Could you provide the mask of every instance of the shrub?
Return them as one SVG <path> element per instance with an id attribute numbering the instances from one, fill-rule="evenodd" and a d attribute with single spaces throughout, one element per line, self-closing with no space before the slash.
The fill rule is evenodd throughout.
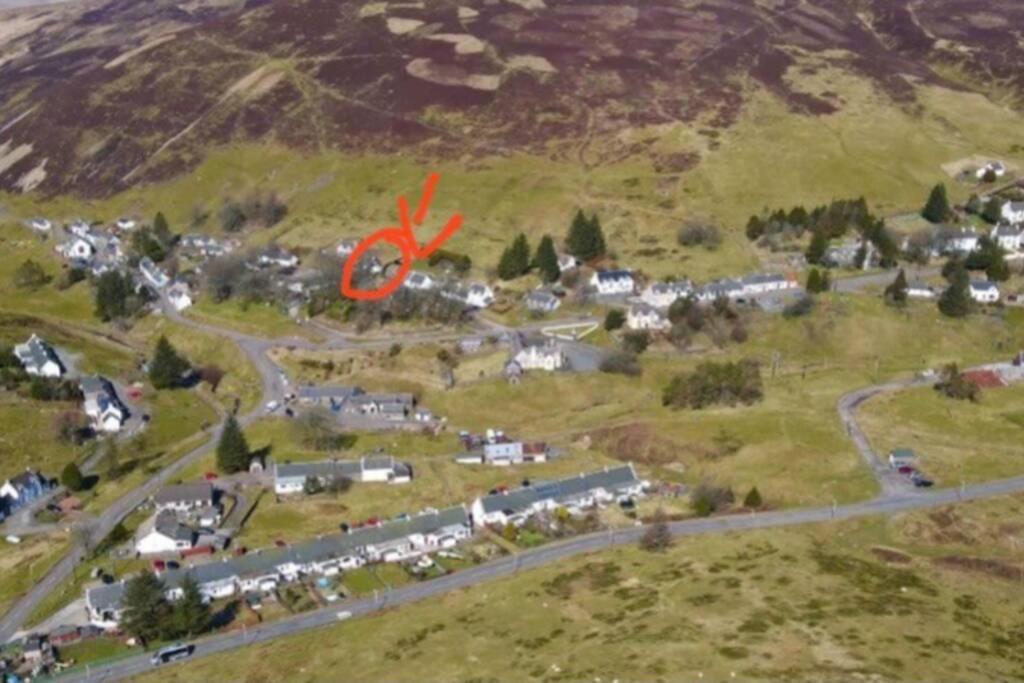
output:
<path id="1" fill-rule="evenodd" d="M 798 298 L 785 306 L 782 312 L 783 318 L 790 319 L 801 317 L 810 314 L 813 310 L 815 304 L 812 298 L 807 296 L 803 296 Z"/>
<path id="2" fill-rule="evenodd" d="M 743 502 L 744 507 L 752 509 L 760 508 L 763 504 L 762 498 L 756 486 L 749 491 Z"/>
<path id="3" fill-rule="evenodd" d="M 979 387 L 968 379 L 960 372 L 956 363 L 947 364 L 942 370 L 940 381 L 936 383 L 935 389 L 947 397 L 958 400 L 966 400 L 974 402 L 978 400 L 980 393 Z"/>
<path id="4" fill-rule="evenodd" d="M 618 330 L 625 324 L 626 318 L 624 313 L 618 309 L 610 309 L 606 315 L 603 326 L 605 330 L 610 331 Z"/>
<path id="5" fill-rule="evenodd" d="M 691 506 L 696 516 L 708 516 L 713 513 L 725 509 L 734 502 L 734 494 L 730 488 L 717 486 L 713 484 L 702 482 L 693 491 L 691 495 Z"/>
<path id="6" fill-rule="evenodd" d="M 680 245 L 685 247 L 704 246 L 707 250 L 712 250 L 716 249 L 720 246 L 722 239 L 721 235 L 716 226 L 698 223 L 687 223 L 680 228 L 677 234 L 677 240 Z"/>
<path id="7" fill-rule="evenodd" d="M 650 343 L 650 337 L 647 331 L 643 330 L 638 330 L 623 334 L 622 343 L 625 350 L 634 354 L 641 354 L 646 350 Z"/>
<path id="8" fill-rule="evenodd" d="M 600 365 L 600 371 L 611 374 L 620 374 L 630 376 L 639 376 L 642 371 L 635 354 L 625 351 L 618 351 L 610 354 L 603 359 Z"/>
<path id="9" fill-rule="evenodd" d="M 655 518 L 645 531 L 640 540 L 639 544 L 642 549 L 651 552 L 661 552 L 669 548 L 672 542 L 672 538 L 664 513 L 659 509 L 655 514 Z"/>

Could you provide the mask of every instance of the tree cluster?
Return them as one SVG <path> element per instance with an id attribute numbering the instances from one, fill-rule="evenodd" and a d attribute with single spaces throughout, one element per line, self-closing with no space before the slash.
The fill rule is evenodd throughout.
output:
<path id="1" fill-rule="evenodd" d="M 681 246 L 688 247 L 702 246 L 709 250 L 714 250 L 718 248 L 723 240 L 720 232 L 716 226 L 708 224 L 694 222 L 690 222 L 683 225 L 679 230 L 677 234 L 677 241 Z"/>
<path id="2" fill-rule="evenodd" d="M 966 269 L 961 261 L 955 259 L 948 261 L 943 270 L 943 274 L 946 278 L 948 285 L 938 299 L 937 304 L 939 311 L 949 317 L 959 318 L 967 316 L 974 309 L 974 302 L 970 295 L 969 284 L 969 277 Z"/>
<path id="3" fill-rule="evenodd" d="M 222 229 L 226 232 L 238 232 L 248 225 L 255 224 L 264 227 L 272 227 L 281 221 L 287 214 L 287 206 L 274 193 L 264 195 L 254 194 L 243 200 L 225 200 L 218 214 L 219 219 Z"/>
<path id="4" fill-rule="evenodd" d="M 602 228 L 596 213 L 587 219 L 582 210 L 578 210 L 571 223 L 566 242 L 567 250 L 574 256 L 584 262 L 588 262 L 605 255 L 607 248 Z"/>
<path id="5" fill-rule="evenodd" d="M 125 320 L 131 318 L 137 314 L 149 303 L 155 300 L 154 294 L 146 287 L 136 289 L 130 275 L 116 270 L 111 270 L 104 273 L 96 280 L 95 299 L 95 313 L 97 317 L 105 322 L 115 320 Z"/>
<path id="6" fill-rule="evenodd" d="M 319 451 L 337 451 L 346 449 L 352 446 L 355 438 L 341 432 L 337 428 L 337 421 L 329 411 L 325 409 L 304 411 L 293 420 L 292 428 L 296 441 L 308 450 Z"/>
<path id="7" fill-rule="evenodd" d="M 196 581 L 187 575 L 181 586 L 182 596 L 172 604 L 166 599 L 166 585 L 150 570 L 144 570 L 126 583 L 122 600 L 124 612 L 121 623 L 123 629 L 144 643 L 160 640 L 171 640 L 184 637 L 192 637 L 203 633 L 210 628 L 212 619 L 209 607 L 202 595 Z"/>
<path id="8" fill-rule="evenodd" d="M 723 297 L 716 300 L 708 307 L 700 306 L 696 300 L 690 297 L 682 297 L 675 300 L 670 306 L 667 313 L 671 326 L 668 333 L 668 340 L 679 349 L 688 347 L 694 334 L 704 332 L 716 346 L 723 347 L 730 340 L 740 344 L 748 339 L 748 333 L 738 312 L 734 310 L 729 300 Z"/>
<path id="9" fill-rule="evenodd" d="M 82 393 L 77 382 L 69 379 L 33 376 L 30 381 L 28 387 L 28 398 L 39 401 L 50 401 L 77 402 L 82 400 Z"/>
<path id="10" fill-rule="evenodd" d="M 988 279 L 992 281 L 1004 281 L 1010 278 L 1010 269 L 1005 258 L 1005 251 L 992 239 L 987 235 L 981 237 L 978 242 L 978 248 L 969 254 L 964 261 L 965 268 L 970 271 L 984 271 Z"/>
<path id="11" fill-rule="evenodd" d="M 438 290 L 417 291 L 406 288 L 400 288 L 384 299 L 371 301 L 346 301 L 342 312 L 343 320 L 354 321 L 357 331 L 362 332 L 387 323 L 392 320 L 404 321 L 418 319 L 449 325 L 454 324 L 463 318 L 465 311 L 463 303 L 444 297 Z"/>
<path id="12" fill-rule="evenodd" d="M 690 497 L 691 507 L 695 515 L 699 517 L 707 517 L 714 513 L 728 508 L 734 501 L 734 495 L 731 488 L 718 486 L 707 482 L 701 482 L 692 492 Z"/>
<path id="13" fill-rule="evenodd" d="M 472 260 L 469 255 L 454 252 L 444 249 L 437 249 L 428 256 L 428 264 L 432 267 L 450 264 L 451 268 L 459 275 L 464 275 L 469 272 L 472 267 Z"/>
<path id="14" fill-rule="evenodd" d="M 529 245 L 525 234 L 521 232 L 503 252 L 498 263 L 497 274 L 502 280 L 511 280 L 526 274 L 531 268 L 531 257 Z"/>
<path id="15" fill-rule="evenodd" d="M 826 292 L 831 289 L 831 277 L 828 269 L 810 268 L 806 282 L 805 287 L 808 292 L 812 294 Z"/>
<path id="16" fill-rule="evenodd" d="M 620 374 L 628 376 L 638 376 L 642 373 L 642 369 L 638 361 L 637 355 L 628 351 L 613 351 L 604 357 L 599 367 L 600 371 L 610 374 Z"/>
<path id="17" fill-rule="evenodd" d="M 132 234 L 131 249 L 137 258 L 147 257 L 158 263 L 165 260 L 177 242 L 177 235 L 173 234 L 165 217 L 162 212 L 158 212 L 155 217 L 151 226 L 144 226 L 138 229 Z"/>
<path id="18" fill-rule="evenodd" d="M 940 379 L 935 385 L 935 389 L 945 396 L 954 399 L 975 402 L 980 398 L 980 390 L 978 385 L 966 378 L 960 371 L 956 363 L 951 363 L 942 368 Z"/>
<path id="19" fill-rule="evenodd" d="M 749 405 L 761 400 L 763 396 L 763 388 L 759 365 L 754 360 L 746 359 L 736 362 L 722 362 L 706 361 L 699 364 L 692 372 L 675 375 L 663 391 L 662 400 L 663 405 L 675 408 L 688 408 L 696 410 L 715 405 Z"/>

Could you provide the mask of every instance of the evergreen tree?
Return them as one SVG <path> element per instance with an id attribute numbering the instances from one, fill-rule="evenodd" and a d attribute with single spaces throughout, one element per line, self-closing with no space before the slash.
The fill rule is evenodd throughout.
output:
<path id="1" fill-rule="evenodd" d="M 756 486 L 751 488 L 744 500 L 744 507 L 751 509 L 760 508 L 763 504 L 762 498 Z"/>
<path id="2" fill-rule="evenodd" d="M 566 243 L 568 251 L 575 256 L 582 259 L 582 255 L 587 249 L 588 245 L 589 223 L 581 209 L 579 209 L 573 219 L 567 238 Z"/>
<path id="3" fill-rule="evenodd" d="M 553 282 L 558 280 L 561 274 L 555 249 L 553 240 L 550 236 L 545 235 L 538 245 L 536 253 L 534 257 L 534 264 L 537 268 L 543 281 L 548 282 Z"/>
<path id="4" fill-rule="evenodd" d="M 815 230 L 812 235 L 811 240 L 805 255 L 808 262 L 813 264 L 817 264 L 821 263 L 827 249 L 829 239 L 824 230 Z"/>
<path id="5" fill-rule="evenodd" d="M 821 279 L 821 292 L 827 292 L 831 290 L 832 284 L 830 270 L 826 268 L 822 270 Z"/>
<path id="6" fill-rule="evenodd" d="M 948 275 L 949 285 L 938 300 L 938 309 L 945 315 L 951 317 L 964 317 L 970 313 L 972 306 L 972 301 L 969 290 L 969 278 L 966 270 L 962 263 L 956 262 L 952 270 Z"/>
<path id="7" fill-rule="evenodd" d="M 248 468 L 250 451 L 246 438 L 234 416 L 229 416 L 225 424 L 218 443 L 216 452 L 218 468 L 223 472 L 228 473 L 243 471 Z"/>
<path id="8" fill-rule="evenodd" d="M 167 220 L 162 212 L 157 212 L 154 218 L 152 226 L 154 235 L 161 244 L 166 247 L 170 245 L 173 240 L 173 236 L 170 230 Z"/>
<path id="9" fill-rule="evenodd" d="M 69 490 L 74 492 L 81 491 L 84 487 L 84 482 L 82 473 L 76 464 L 72 462 L 67 464 L 62 471 L 60 479 L 62 485 Z"/>
<path id="10" fill-rule="evenodd" d="M 930 222 L 935 223 L 939 223 L 943 222 L 949 218 L 951 214 L 951 210 L 945 186 L 940 183 L 933 188 L 921 213 L 924 218 Z"/>
<path id="11" fill-rule="evenodd" d="M 904 270 L 901 268 L 893 282 L 885 288 L 884 295 L 886 302 L 895 305 L 902 305 L 906 303 L 908 297 L 907 292 L 908 286 Z"/>
<path id="12" fill-rule="evenodd" d="M 604 256 L 607 250 L 606 242 L 603 234 L 603 230 L 598 217 L 595 213 L 591 218 L 590 223 L 590 255 L 587 260 L 590 260 Z"/>
<path id="13" fill-rule="evenodd" d="M 126 583 L 121 601 L 123 613 L 119 626 L 127 632 L 145 642 L 166 636 L 169 632 L 171 609 L 165 597 L 165 584 L 150 571 L 145 569 Z"/>
<path id="14" fill-rule="evenodd" d="M 191 637 L 201 634 L 208 629 L 211 619 L 210 608 L 204 600 L 197 583 L 191 575 L 186 575 L 181 587 L 183 596 L 173 605 L 173 625 L 177 636 Z"/>
<path id="15" fill-rule="evenodd" d="M 977 194 L 971 194 L 965 206 L 966 211 L 971 214 L 978 215 L 981 213 L 984 208 L 983 202 Z"/>
<path id="16" fill-rule="evenodd" d="M 817 268 L 811 268 L 808 274 L 805 286 L 806 290 L 810 293 L 817 293 L 822 291 L 822 287 L 821 274 Z"/>
<path id="17" fill-rule="evenodd" d="M 613 331 L 621 328 L 626 323 L 626 315 L 620 309 L 610 309 L 607 313 L 603 325 L 604 329 L 608 331 Z"/>
<path id="18" fill-rule="evenodd" d="M 499 260 L 497 271 L 498 276 L 503 280 L 508 280 L 515 279 L 519 274 L 516 267 L 514 254 L 511 246 L 504 249 Z"/>
<path id="19" fill-rule="evenodd" d="M 154 387 L 158 389 L 165 389 L 172 388 L 180 384 L 183 377 L 191 368 L 187 360 L 181 357 L 166 338 L 162 335 L 157 343 L 153 357 L 149 365 L 149 378 Z"/>
<path id="20" fill-rule="evenodd" d="M 510 280 L 518 277 L 528 272 L 530 265 L 530 250 L 525 234 L 520 233 L 509 247 L 504 250 L 498 264 L 498 276 L 505 280 Z"/>

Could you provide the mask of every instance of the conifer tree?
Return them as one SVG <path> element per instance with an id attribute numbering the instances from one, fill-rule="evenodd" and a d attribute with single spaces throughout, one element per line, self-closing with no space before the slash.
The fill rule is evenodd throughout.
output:
<path id="1" fill-rule="evenodd" d="M 186 575 L 181 587 L 183 596 L 173 605 L 173 625 L 176 635 L 190 637 L 198 635 L 206 631 L 209 626 L 211 617 L 210 609 L 204 600 L 197 583 L 191 575 Z"/>
<path id="2" fill-rule="evenodd" d="M 186 359 L 182 358 L 165 337 L 161 336 L 157 343 L 154 353 L 149 365 L 149 378 L 154 387 L 158 389 L 165 389 L 174 387 L 181 383 L 183 376 L 192 368 Z"/>
<path id="3" fill-rule="evenodd" d="M 121 601 L 124 612 L 119 624 L 125 631 L 145 642 L 161 638 L 168 634 L 171 609 L 165 597 L 165 587 L 162 581 L 146 568 L 126 583 Z"/>
<path id="4" fill-rule="evenodd" d="M 962 263 L 956 262 L 948 275 L 949 285 L 938 300 L 938 309 L 945 315 L 951 317 L 964 317 L 970 313 L 972 306 L 972 301 L 969 290 L 969 278 L 966 270 Z"/>
<path id="5" fill-rule="evenodd" d="M 921 215 L 930 222 L 935 223 L 939 223 L 943 222 L 949 218 L 951 211 L 945 186 L 940 183 L 933 188 L 923 209 Z"/>
<path id="6" fill-rule="evenodd" d="M 907 292 L 908 286 L 904 270 L 901 268 L 893 282 L 885 289 L 884 295 L 886 302 L 895 305 L 902 305 L 906 303 L 908 296 Z"/>
<path id="7" fill-rule="evenodd" d="M 237 421 L 234 416 L 229 416 L 225 424 L 217 446 L 216 454 L 218 467 L 222 472 L 229 473 L 243 471 L 248 468 L 250 451 L 247 441 Z"/>
<path id="8" fill-rule="evenodd" d="M 558 280 L 561 275 L 553 240 L 549 235 L 545 235 L 541 240 L 538 246 L 534 259 L 534 264 L 537 268 L 542 279 L 546 282 L 553 282 Z"/>

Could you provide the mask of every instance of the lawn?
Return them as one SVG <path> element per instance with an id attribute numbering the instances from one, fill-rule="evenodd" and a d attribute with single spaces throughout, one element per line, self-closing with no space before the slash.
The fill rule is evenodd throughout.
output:
<path id="1" fill-rule="evenodd" d="M 58 650 L 60 660 L 66 662 L 73 661 L 76 666 L 94 662 L 128 654 L 136 650 L 126 645 L 123 641 L 116 638 L 102 637 L 83 641 L 65 646 L 60 646 Z"/>
<path id="2" fill-rule="evenodd" d="M 0 614 L 5 613 L 11 603 L 24 593 L 58 561 L 66 548 L 67 538 L 63 533 L 56 532 L 48 534 L 40 534 L 24 537 L 19 545 L 0 541 Z"/>
<path id="3" fill-rule="evenodd" d="M 860 424 L 880 457 L 885 458 L 892 449 L 901 447 L 912 448 L 917 454 L 919 468 L 942 486 L 955 486 L 963 482 L 973 483 L 1024 474 L 1024 450 L 1020 447 L 1024 436 L 1024 385 L 1017 384 L 1010 387 L 984 390 L 978 402 L 958 401 L 945 397 L 928 386 L 875 397 L 861 407 L 859 412 Z"/>
<path id="4" fill-rule="evenodd" d="M 335 680 L 342 666 L 347 680 L 435 681 L 476 680 L 524 680 L 646 680 L 845 681 L 853 679 L 990 681 L 1017 678 L 1022 662 L 1016 639 L 1024 600 L 1016 588 L 1024 556 L 1020 547 L 1024 499 L 1017 496 L 904 515 L 788 529 L 716 535 L 679 541 L 665 554 L 648 554 L 632 546 L 586 556 L 394 610 L 151 673 L 139 680 L 166 681 L 229 678 L 254 683 L 284 679 L 308 682 Z M 358 641 L 358 649 L 336 646 Z"/>
<path id="5" fill-rule="evenodd" d="M 69 443 L 60 441 L 55 434 L 54 422 L 59 415 L 70 410 L 77 410 L 77 406 L 71 403 L 34 401 L 0 394 L 0 481 L 20 473 L 27 468 L 37 469 L 48 477 L 58 477 L 65 465 L 78 459 L 81 449 Z"/>

